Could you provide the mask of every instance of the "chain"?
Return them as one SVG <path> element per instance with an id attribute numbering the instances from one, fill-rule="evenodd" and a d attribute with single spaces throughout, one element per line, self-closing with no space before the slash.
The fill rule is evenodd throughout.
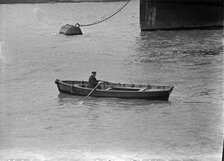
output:
<path id="1" fill-rule="evenodd" d="M 79 27 L 86 26 L 90 26 L 98 24 L 103 22 L 111 18 L 117 14 L 124 8 L 126 7 L 131 0 L 127 0 L 127 1 L 121 8 L 111 15 L 101 20 L 88 24 L 81 24 L 77 23 L 75 26 Z"/>

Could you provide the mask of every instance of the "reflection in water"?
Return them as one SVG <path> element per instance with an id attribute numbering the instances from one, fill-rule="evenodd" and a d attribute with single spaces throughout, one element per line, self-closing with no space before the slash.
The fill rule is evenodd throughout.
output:
<path id="1" fill-rule="evenodd" d="M 63 93 L 59 93 L 58 96 L 58 101 L 61 102 L 67 102 L 73 100 L 73 101 L 77 101 L 78 103 L 80 96 L 67 94 Z"/>
<path id="2" fill-rule="evenodd" d="M 136 54 L 131 56 L 132 62 L 141 67 L 144 72 L 142 73 L 149 75 L 149 79 L 160 76 L 164 80 L 171 83 L 178 84 L 174 81 L 180 80 L 179 78 L 183 77 L 188 80 L 194 78 L 194 74 L 197 79 L 199 75 L 201 80 L 204 77 L 208 77 L 214 74 L 218 74 L 219 70 L 216 70 L 215 64 L 219 64 L 223 62 L 223 57 L 221 56 L 223 53 L 223 48 L 222 39 L 220 36 L 219 31 L 202 31 L 195 30 L 191 31 L 168 31 L 146 32 L 142 32 L 136 39 Z M 160 82 L 163 80 L 154 80 L 154 82 Z M 198 73 L 202 73 L 202 75 L 199 74 Z"/>
<path id="3" fill-rule="evenodd" d="M 134 108 L 138 109 L 138 107 L 142 107 L 147 106 L 154 104 L 158 104 L 169 105 L 170 103 L 171 102 L 153 100 L 135 99 L 131 99 L 113 98 L 103 98 L 93 97 L 89 97 L 83 104 L 87 105 L 85 106 L 91 105 L 92 107 L 101 106 L 109 106 L 127 109 L 129 108 L 130 109 Z M 59 93 L 58 96 L 58 101 L 60 104 L 60 106 L 66 104 L 66 103 L 70 103 L 74 105 L 80 105 L 79 103 L 85 98 L 82 96 L 72 95 L 63 93 Z"/>
<path id="4" fill-rule="evenodd" d="M 195 30 L 191 31 L 167 31 L 147 32 L 141 32 L 140 36 L 136 38 L 137 49 L 135 50 L 139 53 L 144 54 L 148 54 L 153 57 L 154 56 L 168 55 L 166 54 L 178 56 L 180 54 L 181 54 L 185 56 L 187 55 L 196 57 L 200 56 L 213 55 L 223 54 L 223 48 L 222 39 L 218 33 L 220 32 L 207 31 L 206 33 L 202 31 Z M 216 42 L 218 43 L 213 43 Z M 155 55 L 150 55 L 153 54 Z"/>

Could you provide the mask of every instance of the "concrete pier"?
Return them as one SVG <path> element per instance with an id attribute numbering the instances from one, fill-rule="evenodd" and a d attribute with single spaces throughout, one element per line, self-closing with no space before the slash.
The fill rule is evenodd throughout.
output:
<path id="1" fill-rule="evenodd" d="M 222 28 L 224 25 L 224 13 L 223 8 L 224 10 L 223 0 L 164 0 L 140 0 L 140 26 L 142 31 L 151 30 L 163 30 L 184 29 L 207 28 Z"/>

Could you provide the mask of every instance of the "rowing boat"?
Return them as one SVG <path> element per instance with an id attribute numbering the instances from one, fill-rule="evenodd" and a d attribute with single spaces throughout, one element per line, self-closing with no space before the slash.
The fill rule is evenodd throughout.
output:
<path id="1" fill-rule="evenodd" d="M 138 99 L 159 100 L 163 100 L 168 101 L 170 94 L 175 86 L 155 86 L 143 84 L 127 84 L 107 82 L 102 82 L 99 86 L 99 88 L 95 89 L 91 94 L 91 96 L 98 97 L 106 97 L 121 98 Z M 93 89 L 94 88 L 88 88 L 88 82 L 86 81 L 80 81 L 62 80 L 56 79 L 55 82 L 57 85 L 58 89 L 60 93 L 65 93 L 74 95 L 85 96 L 89 94 Z"/>

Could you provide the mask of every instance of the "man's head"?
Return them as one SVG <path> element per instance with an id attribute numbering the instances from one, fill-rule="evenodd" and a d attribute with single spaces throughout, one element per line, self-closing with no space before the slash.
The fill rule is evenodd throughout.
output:
<path id="1" fill-rule="evenodd" d="M 93 70 L 92 75 L 96 76 L 96 72 L 94 71 Z"/>

